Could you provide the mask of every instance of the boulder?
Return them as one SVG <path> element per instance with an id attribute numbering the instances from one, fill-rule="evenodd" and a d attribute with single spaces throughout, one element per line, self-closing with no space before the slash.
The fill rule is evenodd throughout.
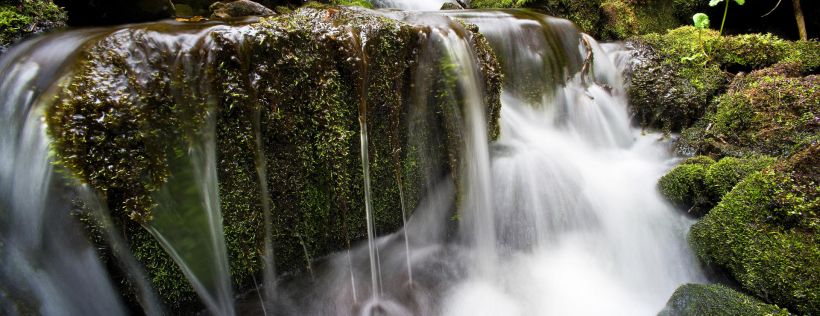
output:
<path id="1" fill-rule="evenodd" d="M 679 287 L 670 298 L 665 308 L 657 316 L 776 316 L 786 316 L 791 314 L 786 310 L 763 302 L 756 298 L 719 284 L 686 284 Z"/>
<path id="2" fill-rule="evenodd" d="M 797 314 L 812 315 L 820 314 L 820 186 L 820 145 L 816 142 L 805 147 L 793 155 L 762 171 L 751 174 L 738 184 L 699 222 L 692 226 L 689 237 L 690 242 L 697 254 L 704 262 L 721 268 L 739 283 L 743 290 L 766 301 L 784 307 Z"/>
<path id="3" fill-rule="evenodd" d="M 276 14 L 274 11 L 258 3 L 248 0 L 235 0 L 237 1 L 225 2 L 216 2 L 210 5 L 209 9 L 212 13 L 210 15 L 212 19 L 224 19 L 247 16 L 271 16 Z"/>

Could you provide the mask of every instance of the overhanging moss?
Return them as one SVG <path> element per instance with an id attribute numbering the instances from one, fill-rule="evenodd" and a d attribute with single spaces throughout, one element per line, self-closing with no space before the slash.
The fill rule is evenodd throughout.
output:
<path id="1" fill-rule="evenodd" d="M 684 284 L 677 289 L 669 300 L 665 308 L 657 316 L 711 316 L 715 315 L 748 316 L 787 316 L 791 314 L 775 305 L 766 304 L 753 297 L 718 284 Z"/>

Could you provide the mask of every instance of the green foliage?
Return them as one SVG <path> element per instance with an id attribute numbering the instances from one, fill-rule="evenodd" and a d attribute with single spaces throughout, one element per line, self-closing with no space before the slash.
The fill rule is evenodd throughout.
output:
<path id="1" fill-rule="evenodd" d="M 699 257 L 706 262 L 724 268 L 739 282 L 743 289 L 769 302 L 783 306 L 798 314 L 820 314 L 820 185 L 820 145 L 814 143 L 791 157 L 764 171 L 753 173 L 732 189 L 716 207 L 691 228 L 689 239 Z"/>
<path id="2" fill-rule="evenodd" d="M 709 28 L 710 24 L 710 22 L 709 18 L 706 14 L 700 13 L 696 13 L 698 14 L 693 15 L 693 18 L 694 26 L 699 29 L 705 29 Z"/>
<path id="3" fill-rule="evenodd" d="M 733 316 L 788 316 L 789 312 L 774 305 L 767 304 L 756 298 L 719 284 L 686 284 L 679 287 L 670 298 L 665 307 L 657 316 L 712 316 L 716 315 Z"/>
<path id="4" fill-rule="evenodd" d="M 726 19 L 728 11 L 729 4 L 729 0 L 726 0 L 726 3 L 719 33 L 721 34 L 723 33 L 723 29 Z M 709 5 L 713 7 L 724 1 L 725 0 L 710 0 Z M 733 0 L 739 5 L 743 5 L 745 2 L 745 0 Z"/>

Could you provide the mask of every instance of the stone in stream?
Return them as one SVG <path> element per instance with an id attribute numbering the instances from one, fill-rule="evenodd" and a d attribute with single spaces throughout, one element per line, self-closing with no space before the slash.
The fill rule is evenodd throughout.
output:
<path id="1" fill-rule="evenodd" d="M 209 9 L 212 13 L 210 18 L 214 19 L 224 19 L 247 16 L 272 16 L 276 14 L 274 11 L 258 3 L 247 0 L 236 0 L 238 1 L 224 2 L 216 2 L 210 5 Z"/>

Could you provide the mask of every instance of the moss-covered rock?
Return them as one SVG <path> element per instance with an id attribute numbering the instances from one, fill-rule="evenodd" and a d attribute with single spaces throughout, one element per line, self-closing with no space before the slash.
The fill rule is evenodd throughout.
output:
<path id="1" fill-rule="evenodd" d="M 660 129 L 667 133 L 675 132 L 692 125 L 706 113 L 707 107 L 712 98 L 724 88 L 728 81 L 728 75 L 716 65 L 707 63 L 701 51 L 701 46 L 696 42 L 685 42 L 680 38 L 690 36 L 692 29 L 684 28 L 671 31 L 665 35 L 650 34 L 628 42 L 626 46 L 634 51 L 629 70 L 628 94 L 632 112 L 640 126 Z"/>
<path id="2" fill-rule="evenodd" d="M 756 156 L 747 158 L 725 157 L 709 167 L 704 178 L 706 186 L 713 201 L 716 203 L 738 183 L 752 173 L 762 170 L 775 162 L 774 158 L 766 156 Z"/>
<path id="3" fill-rule="evenodd" d="M 778 156 L 791 154 L 794 149 L 816 140 L 820 131 L 820 123 L 817 119 L 820 108 L 820 77 L 813 75 L 802 77 L 793 75 L 799 74 L 799 65 L 781 63 L 775 67 L 736 76 L 733 81 L 728 92 L 716 99 L 715 108 L 704 116 L 702 122 L 684 131 L 677 145 L 680 151 L 719 155 L 764 154 Z"/>
<path id="4" fill-rule="evenodd" d="M 739 158 L 733 157 L 725 157 L 716 162 L 708 156 L 696 156 L 683 162 L 660 179 L 658 184 L 661 194 L 676 206 L 685 209 L 694 216 L 703 216 L 712 208 L 738 183 L 751 173 L 762 170 L 774 163 L 775 159 L 767 156 L 755 156 Z"/>
<path id="5" fill-rule="evenodd" d="M 738 281 L 744 290 L 761 298 L 765 301 L 785 307 L 798 314 L 820 314 L 820 185 L 820 144 L 815 143 L 798 152 L 791 157 L 761 172 L 754 173 L 735 186 L 712 211 L 692 227 L 689 238 L 698 256 L 706 262 L 723 268 Z"/>
<path id="6" fill-rule="evenodd" d="M 668 31 L 664 34 L 652 34 L 631 38 L 627 45 L 634 50 L 630 74 L 629 94 L 633 112 L 642 126 L 662 129 L 667 132 L 675 132 L 694 125 L 700 118 L 709 113 L 709 108 L 715 98 L 727 88 L 729 74 L 741 71 L 748 71 L 772 66 L 796 69 L 799 73 L 806 74 L 818 69 L 818 42 L 789 42 L 770 35 L 751 34 L 735 36 L 720 36 L 714 30 L 701 30 L 688 26 Z"/>
<path id="7" fill-rule="evenodd" d="M 706 205 L 710 204 L 709 192 L 705 184 L 705 180 L 708 168 L 715 162 L 712 159 L 704 156 L 691 158 L 673 169 L 659 180 L 658 185 L 660 193 L 676 206 L 688 210 L 687 212 L 695 216 L 702 216 L 708 209 Z"/>
<path id="8" fill-rule="evenodd" d="M 67 17 L 65 11 L 56 5 L 50 0 L 32 0 L 26 1 L 16 4 L 9 0 L 2 0 L 0 3 L 0 54 L 4 53 L 9 45 L 30 35 L 64 27 Z"/>
<path id="9" fill-rule="evenodd" d="M 457 122 L 460 100 L 450 104 L 434 97 L 424 106 L 425 134 L 436 141 L 417 142 L 411 138 L 411 78 L 426 29 L 365 12 L 315 4 L 295 12 L 243 25 L 186 24 L 170 22 L 119 30 L 86 47 L 75 73 L 46 117 L 59 162 L 85 183 L 103 193 L 118 223 L 122 225 L 136 258 L 144 264 L 161 298 L 175 310 L 196 303 L 191 287 L 156 241 L 139 225 L 151 223 L 157 204 L 155 195 L 174 173 L 173 161 L 184 159 L 192 136 L 197 134 L 210 113 L 216 117 L 215 137 L 219 193 L 231 273 L 236 286 L 242 288 L 261 271 L 264 233 L 263 194 L 270 196 L 277 272 L 301 270 L 313 260 L 366 237 L 359 130 L 360 110 L 365 109 L 369 140 L 369 156 L 376 224 L 379 233 L 388 233 L 401 226 L 400 189 L 408 209 L 413 210 L 425 189 L 427 175 L 435 177 L 458 168 L 458 152 L 461 142 Z M 500 81 L 499 66 L 485 39 L 466 27 L 460 31 L 476 51 L 486 93 L 489 138 L 498 136 Z M 187 34 L 179 40 L 200 38 L 183 46 L 168 38 L 174 34 Z M 432 95 L 443 95 L 442 87 L 435 86 Z M 418 148 L 417 143 L 430 144 L 431 148 Z"/>
<path id="10" fill-rule="evenodd" d="M 718 284 L 686 284 L 679 287 L 670 298 L 665 307 L 657 316 L 775 316 L 786 316 L 790 314 L 787 310 L 762 302 L 756 298 Z"/>

